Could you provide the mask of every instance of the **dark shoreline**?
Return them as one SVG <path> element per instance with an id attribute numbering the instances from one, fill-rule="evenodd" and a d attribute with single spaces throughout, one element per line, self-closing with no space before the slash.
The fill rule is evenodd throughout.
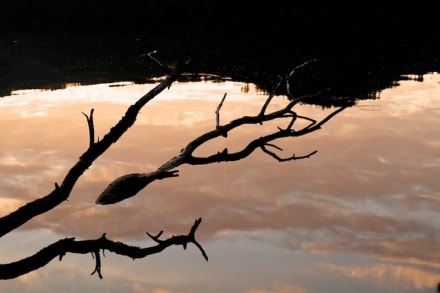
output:
<path id="1" fill-rule="evenodd" d="M 31 88 L 60 88 L 67 83 L 94 83 L 127 80 L 141 83 L 162 73 L 144 54 L 157 49 L 159 59 L 171 65 L 189 56 L 193 58 L 190 71 L 208 73 L 231 77 L 233 80 L 256 83 L 263 90 L 273 89 L 279 75 L 286 74 L 295 66 L 312 59 L 318 60 L 300 71 L 292 82 L 298 94 L 309 93 L 327 89 L 326 96 L 344 97 L 350 103 L 358 99 L 375 97 L 380 90 L 392 86 L 404 75 L 421 76 L 426 73 L 440 71 L 440 35 L 435 25 L 434 11 L 428 6 L 393 6 L 391 2 L 378 7 L 373 4 L 367 5 L 360 1 L 355 1 L 350 5 L 324 4 L 313 1 L 297 1 L 295 5 L 276 0 L 270 5 L 252 4 L 253 10 L 243 4 L 239 5 L 229 0 L 222 2 L 214 1 L 186 0 L 174 1 L 156 0 L 148 2 L 150 6 L 142 10 L 142 1 L 130 0 L 123 6 L 118 6 L 122 2 L 115 0 L 107 1 L 105 6 L 98 2 L 77 1 L 74 7 L 71 2 L 48 0 L 45 7 L 35 6 L 36 0 L 5 0 L 1 5 L 9 5 L 10 15 L 2 9 L 3 17 L 0 29 L 0 96 L 8 95 L 12 90 Z M 14 15 L 11 11 L 24 4 L 22 14 Z M 142 19 L 146 14 L 151 18 Z"/>
<path id="2" fill-rule="evenodd" d="M 65 83 L 82 83 L 86 84 L 124 80 L 145 83 L 149 78 L 163 74 L 156 65 L 144 55 L 154 50 L 158 50 L 157 57 L 172 66 L 177 60 L 192 56 L 193 61 L 189 70 L 195 73 L 200 72 L 226 76 L 238 81 L 256 83 L 263 91 L 272 89 L 279 75 L 286 74 L 294 67 L 308 60 L 317 59 L 314 63 L 299 71 L 293 82 L 299 94 L 314 92 L 323 89 L 331 89 L 330 95 L 357 98 L 373 97 L 375 92 L 391 86 L 405 75 L 422 75 L 429 72 L 440 71 L 440 58 L 436 55 L 440 50 L 435 44 L 425 47 L 417 42 L 383 43 L 366 46 L 362 43 L 301 43 L 297 45 L 287 44 L 279 41 L 270 46 L 261 44 L 264 40 L 213 39 L 202 42 L 198 39 L 190 40 L 187 35 L 167 37 L 137 34 L 18 34 L 10 38 L 0 38 L 0 48 L 2 59 L 0 65 L 0 96 L 8 95 L 12 90 L 31 88 L 61 89 Z"/>

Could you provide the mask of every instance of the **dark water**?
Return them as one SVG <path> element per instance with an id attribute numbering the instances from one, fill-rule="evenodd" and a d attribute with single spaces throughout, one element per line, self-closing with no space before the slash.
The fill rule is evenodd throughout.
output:
<path id="1" fill-rule="evenodd" d="M 419 79 L 425 73 L 439 70 L 438 59 L 433 52 L 424 48 L 425 43 L 377 44 L 352 43 L 340 40 L 323 44 L 316 43 L 288 44 L 284 41 L 276 42 L 268 48 L 263 37 L 247 39 L 241 39 L 237 36 L 199 39 L 187 32 L 182 34 L 162 35 L 101 33 L 95 34 L 16 34 L 0 37 L 0 95 L 7 95 L 13 90 L 27 88 L 45 88 L 52 89 L 61 88 L 68 83 L 91 84 L 101 82 L 112 82 L 123 80 L 145 83 L 151 78 L 163 74 L 160 68 L 148 58 L 147 53 L 157 50 L 156 58 L 172 68 L 179 60 L 191 58 L 192 62 L 188 70 L 192 73 L 207 73 L 231 78 L 237 81 L 256 83 L 262 90 L 271 90 L 277 82 L 278 76 L 287 74 L 295 67 L 309 60 L 317 60 L 309 65 L 298 70 L 292 81 L 292 86 L 298 95 L 325 91 L 325 96 L 343 98 L 348 104 L 357 99 L 376 97 L 378 92 L 393 85 L 406 74 L 417 75 Z M 315 103 L 326 103 L 318 99 Z"/>
<path id="2" fill-rule="evenodd" d="M 396 81 L 409 74 L 421 76 L 426 73 L 439 71 L 440 34 L 436 27 L 436 9 L 429 4 L 417 5 L 390 2 L 380 3 L 353 1 L 349 3 L 310 1 L 276 1 L 248 4 L 234 1 L 196 0 L 166 1 L 161 0 L 147 1 L 78 1 L 74 3 L 49 0 L 42 3 L 30 0 L 4 0 L 0 7 L 0 95 L 7 95 L 12 89 L 31 88 L 61 88 L 66 83 L 89 83 L 125 80 L 139 82 L 164 73 L 144 55 L 154 50 L 158 51 L 157 58 L 169 66 L 189 57 L 193 60 L 189 71 L 207 73 L 230 77 L 234 80 L 253 83 L 266 90 L 272 89 L 279 75 L 285 75 L 294 67 L 308 60 L 317 59 L 313 64 L 299 71 L 293 82 L 297 94 L 326 90 L 327 96 L 343 97 L 349 100 L 374 97 L 376 92 L 393 85 Z"/>

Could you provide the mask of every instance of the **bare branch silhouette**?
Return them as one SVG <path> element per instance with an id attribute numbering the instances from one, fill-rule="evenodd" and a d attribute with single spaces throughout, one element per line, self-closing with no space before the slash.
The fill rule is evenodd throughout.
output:
<path id="1" fill-rule="evenodd" d="M 319 121 L 296 113 L 293 109 L 295 105 L 318 94 L 309 95 L 293 98 L 293 94 L 288 84 L 296 69 L 306 65 L 307 62 L 295 68 L 287 75 L 281 78 L 276 86 L 267 98 L 256 115 L 252 116 L 243 116 L 222 125 L 220 121 L 220 111 L 226 98 L 226 92 L 216 108 L 216 125 L 214 129 L 202 134 L 191 141 L 176 155 L 160 166 L 155 171 L 147 173 L 135 173 L 124 175 L 111 182 L 97 198 L 94 203 L 104 205 L 113 204 L 134 196 L 141 190 L 154 181 L 179 176 L 177 167 L 183 164 L 197 165 L 240 160 L 247 157 L 258 149 L 279 162 L 289 161 L 308 158 L 316 153 L 316 149 L 304 155 L 290 155 L 283 157 L 275 153 L 284 151 L 281 147 L 277 146 L 276 140 L 283 138 L 302 136 L 320 129 L 326 122 L 346 108 L 338 108 Z M 127 109 L 124 115 L 101 139 L 95 139 L 93 108 L 89 114 L 83 113 L 87 121 L 89 136 L 89 146 L 67 173 L 60 185 L 56 182 L 53 190 L 47 195 L 26 204 L 11 213 L 0 218 L 0 237 L 14 230 L 33 218 L 49 211 L 68 199 L 77 181 L 92 164 L 135 123 L 138 113 L 145 105 L 173 83 L 184 71 L 190 61 L 180 64 L 174 69 L 170 69 L 151 55 L 147 55 L 167 73 L 167 78 L 139 99 Z M 195 221 L 188 235 L 173 236 L 167 239 L 160 239 L 162 231 L 155 235 L 147 234 L 157 245 L 144 248 L 131 246 L 121 242 L 115 242 L 106 238 L 105 232 L 100 238 L 92 240 L 77 240 L 73 238 L 62 239 L 42 249 L 33 255 L 17 261 L 6 264 L 0 264 L 0 279 L 11 279 L 43 267 L 57 256 L 61 260 L 66 253 L 86 254 L 90 252 L 95 261 L 95 267 L 92 273 L 102 278 L 102 261 L 101 254 L 106 250 L 132 258 L 143 258 L 149 255 L 159 253 L 170 246 L 175 245 L 181 245 L 186 249 L 188 243 L 192 243 L 200 250 L 203 257 L 208 261 L 208 256 L 201 245 L 195 240 L 195 233 L 201 222 L 201 217 Z M 230 152 L 227 148 L 223 150 L 204 157 L 194 155 L 195 150 L 210 141 L 221 136 L 226 138 L 228 133 L 247 125 L 260 125 L 273 120 L 282 120 L 288 125 L 284 127 L 274 127 L 273 131 L 263 136 L 251 139 L 246 146 L 234 152 Z M 270 112 L 269 107 L 274 97 L 282 85 L 287 85 L 290 99 L 283 108 Z M 296 127 L 296 122 L 300 120 L 306 121 L 305 125 Z"/>
<path id="2" fill-rule="evenodd" d="M 345 109 L 345 107 L 341 107 L 335 110 L 321 120 L 317 121 L 308 117 L 300 115 L 293 111 L 294 106 L 303 101 L 321 94 L 321 92 L 296 98 L 287 103 L 282 109 L 267 113 L 267 109 L 280 86 L 284 83 L 288 83 L 288 80 L 296 70 L 292 70 L 288 75 L 280 79 L 276 87 L 267 98 L 258 114 L 254 116 L 244 116 L 234 120 L 224 125 L 220 125 L 220 110 L 226 98 L 226 93 L 222 98 L 215 112 L 216 116 L 216 128 L 205 133 L 194 139 L 183 148 L 180 153 L 169 160 L 159 167 L 156 171 L 149 173 L 140 173 L 124 175 L 114 180 L 98 197 L 95 202 L 102 205 L 109 204 L 113 204 L 126 199 L 135 195 L 150 183 L 157 179 L 162 179 L 166 177 L 176 177 L 178 170 L 172 170 L 183 164 L 196 165 L 203 165 L 213 163 L 233 161 L 237 161 L 247 157 L 257 149 L 261 149 L 262 151 L 280 162 L 303 159 L 308 158 L 316 153 L 316 150 L 304 155 L 295 155 L 283 158 L 268 150 L 268 146 L 280 150 L 273 142 L 279 139 L 290 137 L 297 137 L 305 135 L 320 129 L 323 124 Z M 227 148 L 209 156 L 203 157 L 194 156 L 193 153 L 200 147 L 209 141 L 221 136 L 227 137 L 228 132 L 239 128 L 245 125 L 260 124 L 277 119 L 281 119 L 288 120 L 287 127 L 283 129 L 279 127 L 269 134 L 252 140 L 242 149 L 231 153 Z M 310 122 L 305 126 L 298 129 L 294 129 L 294 124 L 300 119 Z M 161 176 L 156 178 L 157 174 L 169 174 L 166 172 L 173 172 L 168 176 Z M 305 66 L 308 62 L 298 66 L 300 67 Z"/>
<path id="3" fill-rule="evenodd" d="M 174 245 L 182 245 L 185 250 L 189 242 L 195 245 L 200 251 L 205 260 L 208 261 L 208 256 L 202 247 L 195 238 L 195 233 L 200 224 L 203 219 L 197 218 L 187 235 L 180 235 L 161 240 L 158 238 L 162 235 L 162 231 L 156 236 L 152 236 L 148 233 L 149 237 L 155 241 L 157 245 L 143 248 L 128 245 L 124 243 L 113 241 L 107 238 L 105 232 L 99 239 L 89 240 L 75 240 L 75 238 L 68 238 L 62 239 L 42 249 L 33 255 L 15 262 L 7 264 L 0 264 L 0 279 L 12 279 L 43 267 L 55 258 L 59 258 L 60 262 L 66 253 L 85 254 L 91 253 L 95 261 L 95 268 L 91 274 L 97 273 L 100 279 L 102 275 L 101 269 L 102 265 L 100 251 L 107 250 L 114 253 L 136 259 L 144 258 L 150 255 L 156 254 L 161 252 L 167 248 Z"/>
<path id="4" fill-rule="evenodd" d="M 173 83 L 183 72 L 189 62 L 189 60 L 176 67 L 170 75 L 163 81 L 143 96 L 134 104 L 129 107 L 124 115 L 118 123 L 114 125 L 106 135 L 99 142 L 94 142 L 93 133 L 93 110 L 91 111 L 90 116 L 86 116 L 89 128 L 90 140 L 90 144 L 87 150 L 80 156 L 79 161 L 68 171 L 60 186 L 55 182 L 55 189 L 45 196 L 28 203 L 7 215 L 0 218 L 0 237 L 1 237 L 22 225 L 34 217 L 44 213 L 54 208 L 68 198 L 75 184 L 80 177 L 92 164 L 97 158 L 101 155 L 127 131 L 134 123 L 141 108 Z"/>

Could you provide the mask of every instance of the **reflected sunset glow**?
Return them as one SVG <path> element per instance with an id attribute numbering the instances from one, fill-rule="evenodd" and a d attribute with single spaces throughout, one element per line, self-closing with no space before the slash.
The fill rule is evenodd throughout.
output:
<path id="1" fill-rule="evenodd" d="M 3 281 L 3 286 L 13 292 L 32 285 L 38 292 L 79 283 L 78 291 L 103 290 L 125 292 L 321 292 L 432 292 L 440 280 L 440 218 L 438 214 L 440 207 L 440 74 L 429 74 L 420 82 L 408 80 L 394 88 L 383 90 L 378 100 L 364 100 L 338 114 L 318 131 L 303 137 L 280 141 L 281 156 L 302 155 L 318 149 L 317 154 L 308 159 L 281 163 L 258 150 L 242 161 L 198 166 L 179 166 L 180 176 L 154 182 L 135 197 L 111 206 L 95 206 L 94 200 L 114 178 L 128 173 L 152 171 L 177 154 L 191 140 L 215 127 L 215 111 L 223 95 L 228 94 L 220 113 L 221 125 L 244 115 L 256 115 L 266 98 L 255 86 L 234 82 L 179 82 L 147 104 L 126 134 L 91 166 L 76 185 L 68 201 L 46 214 L 36 218 L 1 240 L 11 242 L 1 247 L 1 255 L 31 254 L 62 237 L 99 238 L 104 232 L 112 239 L 143 246 L 149 244 L 144 232 L 156 233 L 163 229 L 167 235 L 185 233 L 196 217 L 204 218 L 197 236 L 211 259 L 205 264 L 196 248 L 176 249 L 135 262 L 108 253 L 103 261 L 103 280 L 90 275 L 94 262 L 87 256 L 68 255 L 62 262 L 54 261 L 41 270 L 15 280 Z M 19 91 L 0 99 L 0 130 L 3 136 L 0 145 L 0 212 L 3 216 L 20 205 L 46 194 L 59 182 L 88 146 L 87 124 L 82 114 L 94 108 L 95 135 L 101 137 L 119 120 L 128 106 L 154 86 L 150 84 L 117 83 L 81 86 L 69 86 L 62 90 L 46 91 Z M 198 154 L 212 154 L 225 149 L 238 150 L 250 141 L 283 125 L 284 120 L 250 127 L 211 142 L 199 150 Z M 298 105 L 298 113 L 314 118 L 323 117 L 332 111 L 309 105 Z M 19 251 L 10 243 L 24 241 L 32 234 L 32 244 Z M 285 97 L 275 97 L 270 109 L 277 109 L 287 102 Z"/>

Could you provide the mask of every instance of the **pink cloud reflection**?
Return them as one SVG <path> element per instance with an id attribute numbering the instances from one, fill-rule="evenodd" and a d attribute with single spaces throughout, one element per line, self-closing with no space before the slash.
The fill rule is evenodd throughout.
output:
<path id="1" fill-rule="evenodd" d="M 196 217 L 202 217 L 204 221 L 199 233 L 206 241 L 234 231 L 282 231 L 280 242 L 286 248 L 321 253 L 348 251 L 384 260 L 400 261 L 437 268 L 440 261 L 440 239 L 438 211 L 440 207 L 439 114 L 439 75 L 427 76 L 425 84 L 407 81 L 400 87 L 384 91 L 379 101 L 366 101 L 339 114 L 319 131 L 306 137 L 280 142 L 287 156 L 318 150 L 318 154 L 307 160 L 279 163 L 259 151 L 243 161 L 205 166 L 180 166 L 180 177 L 155 182 L 136 197 L 114 206 L 95 206 L 93 202 L 100 192 L 115 178 L 126 173 L 151 171 L 175 155 L 192 139 L 215 126 L 215 109 L 224 92 L 229 92 L 220 116 L 223 123 L 243 115 L 257 114 L 264 97 L 252 91 L 243 95 L 239 83 L 197 83 L 177 84 L 145 108 L 139 116 L 138 121 L 121 140 L 93 164 L 89 171 L 80 179 L 69 200 L 54 210 L 27 223 L 22 229 L 47 228 L 62 235 L 95 238 L 106 232 L 109 237 L 120 239 L 142 239 L 147 231 L 153 233 L 163 229 L 168 233 L 184 233 Z M 3 98 L 0 128 L 3 138 L 0 144 L 0 211 L 4 215 L 16 206 L 45 194 L 58 182 L 86 148 L 88 137 L 86 123 L 81 113 L 94 108 L 97 136 L 101 136 L 116 122 L 133 99 L 147 89 L 137 85 L 115 88 L 75 87 L 74 99 L 70 98 L 73 92 L 39 92 L 37 97 L 30 95 Z M 214 141 L 199 152 L 205 154 L 220 151 L 226 147 L 233 150 L 245 145 L 247 141 L 275 128 L 277 124 L 250 127 L 226 139 Z M 301 106 L 297 109 L 304 115 L 321 118 L 325 113 L 313 106 Z M 274 104 L 275 108 L 286 101 L 279 97 Z M 35 98 L 39 103 L 22 103 Z M 430 276 L 424 284 L 433 282 Z M 303 289 L 294 287 L 294 293 Z"/>

